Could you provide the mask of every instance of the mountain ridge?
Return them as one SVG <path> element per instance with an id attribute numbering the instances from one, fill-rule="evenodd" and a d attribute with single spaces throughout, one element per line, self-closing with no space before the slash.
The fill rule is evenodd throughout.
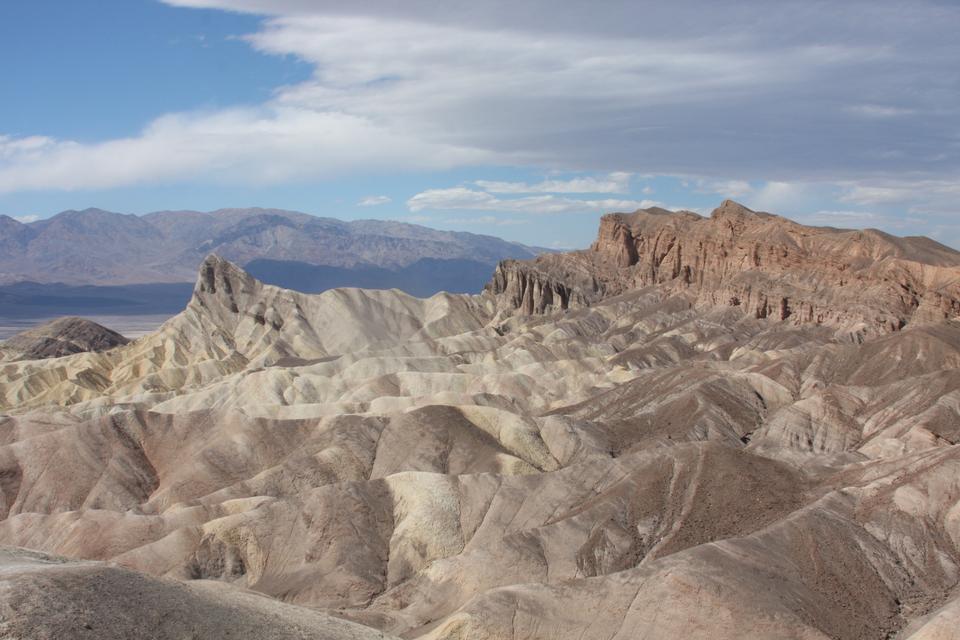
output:
<path id="1" fill-rule="evenodd" d="M 601 218 L 597 239 L 588 250 L 541 256 L 531 261 L 510 260 L 500 263 L 487 289 L 506 298 L 508 306 L 530 313 L 581 306 L 643 286 L 660 286 L 688 296 L 700 305 L 739 307 L 747 314 L 800 323 L 826 324 L 863 332 L 885 332 L 900 329 L 908 322 L 948 318 L 960 314 L 960 253 L 926 238 L 899 238 L 874 230 L 852 230 L 805 226 L 776 215 L 753 211 L 728 199 L 708 217 L 684 211 L 640 210 L 630 214 L 607 214 Z"/>
<path id="2" fill-rule="evenodd" d="M 48 283 L 115 285 L 192 281 L 196 268 L 208 253 L 217 252 L 243 265 L 257 258 L 295 261 L 348 268 L 364 265 L 399 270 L 421 258 L 468 259 L 492 265 L 504 257 L 532 257 L 543 250 L 485 235 L 462 232 L 440 231 L 417 225 L 387 221 L 344 221 L 277 209 L 222 209 L 207 213 L 191 211 L 162 211 L 139 216 L 91 208 L 80 211 L 68 210 L 47 219 L 24 224 L 7 217 L 0 226 L 0 282 L 34 281 Z"/>

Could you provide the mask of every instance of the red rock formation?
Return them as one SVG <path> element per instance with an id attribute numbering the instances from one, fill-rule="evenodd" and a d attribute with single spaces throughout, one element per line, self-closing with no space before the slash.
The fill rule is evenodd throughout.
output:
<path id="1" fill-rule="evenodd" d="M 708 219 L 693 213 L 651 209 L 625 214 L 610 214 L 602 217 L 597 238 L 589 250 L 544 256 L 532 261 L 502 262 L 488 289 L 501 296 L 502 306 L 526 313 L 542 313 L 584 304 L 640 287 L 656 285 L 666 292 L 687 294 L 699 305 L 740 307 L 747 315 L 799 324 L 818 323 L 870 332 L 895 331 L 911 321 L 934 321 L 960 315 L 960 253 L 925 238 L 898 238 L 873 229 L 864 231 L 804 226 L 778 216 L 752 211 L 728 199 Z M 552 300 L 556 291 L 563 291 L 566 303 L 557 304 Z"/>

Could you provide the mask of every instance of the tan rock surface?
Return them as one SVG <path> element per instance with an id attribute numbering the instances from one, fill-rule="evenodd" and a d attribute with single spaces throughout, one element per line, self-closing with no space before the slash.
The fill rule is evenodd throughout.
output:
<path id="1" fill-rule="evenodd" d="M 16 548 L 0 547 L 0 638 L 12 640 L 27 638 L 38 640 L 78 639 L 117 640 L 148 638 L 159 640 L 190 638 L 256 638 L 266 640 L 390 640 L 387 636 L 368 628 L 303 608 L 288 606 L 245 592 L 206 582 L 187 583 L 153 578 L 103 563 L 73 561 Z"/>
<path id="2" fill-rule="evenodd" d="M 710 218 L 656 211 L 606 218 L 594 250 L 502 266 L 486 294 L 416 299 L 396 291 L 337 290 L 311 296 L 263 285 L 223 259 L 206 260 L 189 306 L 155 333 L 112 351 L 0 364 L 0 542 L 85 561 L 67 565 L 9 550 L 0 602 L 12 638 L 30 623 L 55 632 L 96 613 L 116 637 L 182 637 L 189 624 L 197 637 L 257 636 L 268 618 L 277 637 L 394 637 L 443 639 L 820 638 L 954 638 L 960 574 L 960 324 L 950 317 L 956 254 L 927 241 L 804 227 L 727 203 Z M 816 314 L 779 316 L 757 302 L 759 291 L 809 305 Z M 910 278 L 916 300 L 902 297 L 893 273 Z M 734 306 L 724 296 L 747 282 L 754 288 Z M 57 615 L 43 613 L 53 597 L 73 605 Z M 185 607 L 183 621 L 158 617 L 170 607 Z M 150 607 L 151 636 L 134 612 Z M 812 256 L 831 256 L 833 267 L 815 266 Z M 520 281 L 509 274 L 531 269 L 538 277 Z M 365 625 L 336 627 L 331 615 Z"/>

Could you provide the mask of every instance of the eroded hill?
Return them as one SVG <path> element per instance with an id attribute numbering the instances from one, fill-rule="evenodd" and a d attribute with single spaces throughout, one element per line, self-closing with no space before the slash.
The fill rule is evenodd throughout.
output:
<path id="1" fill-rule="evenodd" d="M 946 638 L 956 631 L 960 597 L 960 323 L 953 320 L 960 255 L 929 241 L 802 226 L 726 202 L 711 218 L 657 211 L 605 217 L 592 250 L 502 265 L 484 295 L 414 298 L 397 291 L 336 290 L 310 296 L 262 284 L 225 259 L 206 259 L 189 306 L 155 333 L 114 350 L 0 365 L 0 543 L 84 560 L 56 567 L 56 581 L 41 556 L 18 557 L 17 584 L 73 602 L 97 578 L 154 592 L 147 600 L 116 599 L 113 611 L 168 605 L 197 592 L 256 626 L 267 614 L 308 637 L 501 638 Z M 202 637 L 227 637 L 239 627 L 214 617 L 196 628 Z M 53 624 L 42 606 L 25 610 L 39 624 Z M 327 614 L 373 628 L 334 625 Z"/>

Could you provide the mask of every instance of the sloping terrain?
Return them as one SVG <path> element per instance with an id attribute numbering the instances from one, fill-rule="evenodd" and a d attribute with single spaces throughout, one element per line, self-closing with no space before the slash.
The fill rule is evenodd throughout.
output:
<path id="1" fill-rule="evenodd" d="M 120 334 L 92 321 L 75 317 L 64 317 L 19 333 L 0 343 L 0 360 L 7 359 L 29 360 L 59 357 L 76 353 L 105 351 L 128 343 L 130 341 Z"/>
<path id="2" fill-rule="evenodd" d="M 255 638 L 266 640 L 390 640 L 387 636 L 370 629 L 302 608 L 279 605 L 273 601 L 211 583 L 196 582 L 184 583 L 152 578 L 120 568 L 92 562 L 77 562 L 19 549 L 1 549 L 0 554 L 0 591 L 6 596 L 0 603 L 0 638 L 47 640 L 66 638 L 108 640 L 127 640 L 134 638 L 170 639 L 220 637 Z"/>
<path id="3" fill-rule="evenodd" d="M 594 250 L 502 265 L 484 295 L 415 298 L 398 291 L 338 289 L 311 296 L 263 284 L 226 260 L 211 255 L 202 265 L 190 304 L 156 332 L 110 351 L 0 364 L 0 543 L 76 559 L 67 564 L 17 550 L 6 552 L 22 585 L 0 593 L 1 605 L 39 626 L 89 622 L 84 611 L 100 611 L 114 637 L 152 637 L 126 620 L 148 607 L 160 637 L 180 637 L 188 623 L 197 637 L 259 636 L 264 615 L 277 621 L 276 638 L 293 628 L 304 637 L 473 639 L 782 638 L 955 638 L 960 580 L 960 327 L 952 312 L 960 256 L 929 241 L 806 227 L 726 203 L 710 218 L 656 211 L 627 215 L 633 251 L 618 265 L 604 238 L 612 218 L 605 218 Z M 112 598 L 112 607 L 87 602 L 92 584 L 148 595 Z M 682 247 L 673 267 L 648 227 L 652 219 Z M 189 595 L 201 602 L 175 623 L 159 615 Z M 776 291 L 791 309 L 812 305 L 815 313 L 764 313 Z M 700 261 L 686 262 L 690 246 L 704 247 Z M 52 597 L 77 605 L 53 614 Z M 790 247 L 787 257 L 767 250 L 769 243 Z M 25 610 L 16 593 L 34 594 Z"/>

